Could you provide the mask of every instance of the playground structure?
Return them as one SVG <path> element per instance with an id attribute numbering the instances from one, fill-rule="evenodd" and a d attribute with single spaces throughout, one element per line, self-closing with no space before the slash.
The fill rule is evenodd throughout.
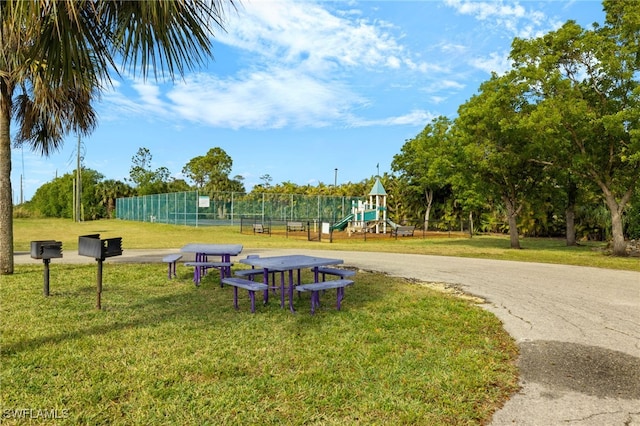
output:
<path id="1" fill-rule="evenodd" d="M 338 222 L 333 225 L 331 229 L 341 231 L 346 230 L 349 235 L 353 233 L 366 232 L 381 234 L 387 233 L 387 227 L 395 228 L 397 225 L 387 218 L 387 194 L 378 177 L 368 196 L 369 197 L 367 202 L 360 200 L 352 201 L 351 209 L 351 213 Z"/>

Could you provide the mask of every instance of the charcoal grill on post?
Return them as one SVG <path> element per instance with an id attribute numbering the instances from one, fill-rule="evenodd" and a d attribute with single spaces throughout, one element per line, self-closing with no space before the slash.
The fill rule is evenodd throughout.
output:
<path id="1" fill-rule="evenodd" d="M 44 296 L 49 296 L 49 266 L 51 258 L 62 258 L 62 242 L 51 240 L 43 240 L 39 241 L 31 241 L 31 257 L 35 259 L 42 259 L 44 264 L 43 281 L 44 279 L 43 292 Z"/>
<path id="2" fill-rule="evenodd" d="M 100 239 L 100 234 L 83 235 L 79 237 L 78 246 L 78 254 L 85 256 L 96 258 L 98 268 L 97 273 L 97 309 L 101 309 L 102 278 L 103 262 L 107 257 L 117 256 L 122 254 L 122 238 L 120 237 L 104 239 Z"/>

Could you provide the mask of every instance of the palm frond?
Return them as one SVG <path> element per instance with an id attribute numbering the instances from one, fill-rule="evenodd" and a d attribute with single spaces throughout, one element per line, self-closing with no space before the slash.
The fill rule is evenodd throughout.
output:
<path id="1" fill-rule="evenodd" d="M 99 13 L 105 25 L 113 36 L 111 42 L 123 59 L 123 67 L 132 71 L 138 70 L 145 79 L 152 69 L 156 78 L 167 73 L 173 77 L 176 73 L 183 75 L 187 71 L 203 64 L 206 58 L 212 57 L 211 39 L 214 35 L 214 27 L 224 30 L 223 19 L 225 11 L 223 1 L 192 0 L 162 0 L 158 1 L 133 2 L 127 1 L 101 2 Z M 235 7 L 234 0 L 227 0 L 231 6 Z"/>
<path id="2" fill-rule="evenodd" d="M 71 86 L 52 88 L 45 84 L 42 80 L 36 78 L 31 81 L 32 86 L 22 85 L 20 94 L 16 98 L 13 105 L 14 117 L 19 126 L 15 139 L 15 144 L 20 145 L 26 142 L 33 151 L 37 151 L 46 156 L 59 149 L 64 141 L 64 136 L 70 132 L 86 135 L 93 131 L 97 122 L 97 117 L 92 105 L 94 89 L 80 86 L 75 87 Z"/>

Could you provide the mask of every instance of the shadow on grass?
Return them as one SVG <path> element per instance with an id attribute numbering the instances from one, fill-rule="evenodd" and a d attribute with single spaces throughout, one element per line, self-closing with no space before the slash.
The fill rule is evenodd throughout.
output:
<path id="1" fill-rule="evenodd" d="M 604 246 L 603 242 L 593 242 L 579 243 L 574 246 L 567 246 L 564 238 L 520 238 L 521 249 L 525 249 L 552 251 L 590 251 Z M 465 247 L 479 249 L 486 249 L 507 250 L 511 249 L 508 237 L 490 237 L 482 236 L 469 239 L 436 240 L 432 242 L 434 245 L 443 244 L 449 246 Z"/>
<path id="2" fill-rule="evenodd" d="M 154 324 L 174 318 L 178 315 L 185 315 L 185 310 L 180 307 L 189 303 L 187 295 L 177 296 L 171 296 L 153 297 L 146 299 L 144 304 L 133 304 L 130 308 L 143 307 L 147 308 L 151 306 L 156 307 L 153 309 L 144 309 L 145 315 L 134 318 L 128 321 L 116 321 L 103 324 L 95 325 L 71 331 L 66 331 L 54 334 L 25 339 L 12 344 L 3 344 L 0 353 L 3 356 L 9 356 L 14 355 L 20 352 L 27 351 L 48 344 L 57 344 L 69 340 L 79 339 L 87 336 L 102 335 L 116 331 Z M 90 292 L 87 289 L 80 289 L 77 294 L 85 294 Z M 100 312 L 108 313 L 108 308 Z"/>
<path id="3" fill-rule="evenodd" d="M 294 294 L 295 314 L 289 311 L 288 298 L 285 298 L 285 307 L 281 310 L 279 294 L 269 294 L 269 304 L 263 305 L 261 292 L 256 292 L 256 312 L 252 315 L 247 291 L 238 289 L 239 310 L 233 308 L 233 290 L 230 286 L 220 287 L 218 274 L 207 274 L 199 287 L 193 286 L 192 273 L 182 272 L 177 279 L 168 281 L 162 271 L 149 284 L 115 283 L 113 278 L 108 278 L 109 270 L 105 271 L 102 298 L 102 310 L 90 309 L 96 298 L 95 268 L 84 265 L 66 265 L 63 271 L 55 271 L 76 283 L 73 287 L 66 287 L 62 284 L 52 282 L 51 297 L 43 299 L 56 305 L 42 306 L 41 299 L 34 299 L 33 305 L 24 310 L 36 312 L 42 309 L 59 310 L 48 312 L 51 317 L 67 312 L 71 316 L 78 316 L 78 320 L 72 319 L 59 327 L 66 330 L 35 337 L 26 337 L 11 343 L 4 342 L 0 350 L 1 356 L 10 356 L 42 346 L 136 328 L 141 328 L 171 321 L 188 324 L 194 327 L 225 327 L 241 321 L 272 322 L 293 326 L 301 324 L 308 326 L 320 327 L 333 316 L 348 316 L 350 312 L 358 311 L 384 297 L 384 287 L 375 284 L 378 274 L 359 274 L 355 276 L 355 284 L 346 288 L 341 311 L 336 311 L 336 291 L 332 290 L 321 296 L 322 306 L 316 310 L 315 316 L 310 314 L 310 293 Z M 35 265 L 16 274 L 26 276 L 30 282 L 41 273 Z M 175 286 L 169 294 L 158 296 L 151 295 L 156 287 Z M 84 321 L 99 322 L 88 326 L 83 326 Z M 48 321 L 41 315 L 40 319 L 44 324 Z"/>

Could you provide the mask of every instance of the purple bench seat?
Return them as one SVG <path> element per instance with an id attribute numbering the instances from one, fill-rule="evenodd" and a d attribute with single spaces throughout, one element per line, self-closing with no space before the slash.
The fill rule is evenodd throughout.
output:
<path id="1" fill-rule="evenodd" d="M 315 309 L 320 306 L 319 293 L 324 290 L 335 289 L 337 290 L 337 310 L 340 310 L 341 306 L 341 302 L 344 297 L 344 287 L 354 284 L 354 280 L 341 279 L 337 280 L 327 281 L 308 284 L 304 284 L 296 286 L 295 289 L 300 292 L 307 291 L 311 292 L 311 314 L 315 314 Z"/>

